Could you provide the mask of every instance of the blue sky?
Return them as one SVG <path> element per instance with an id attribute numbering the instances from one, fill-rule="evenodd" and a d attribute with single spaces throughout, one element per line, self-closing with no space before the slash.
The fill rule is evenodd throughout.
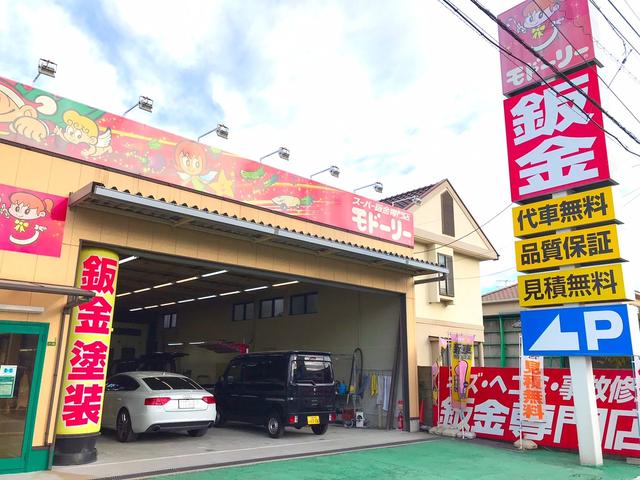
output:
<path id="1" fill-rule="evenodd" d="M 255 159 L 283 145 L 291 149 L 291 163 L 273 160 L 273 165 L 307 176 L 334 163 L 342 168 L 340 180 L 327 176 L 321 180 L 347 190 L 377 181 L 385 183 L 384 197 L 448 178 L 480 224 L 492 217 L 509 203 L 508 180 L 498 54 L 437 1 L 186 1 L 18 1 L 0 0 L 0 75 L 31 84 L 40 56 L 59 63 L 58 77 L 38 79 L 38 87 L 120 114 L 145 94 L 155 100 L 153 115 L 134 109 L 129 117 L 193 139 L 223 121 L 230 129 L 229 141 L 207 136 L 206 143 Z M 501 261 L 482 264 L 482 287 L 493 288 L 515 278 L 511 220 L 508 211 L 486 226 L 485 231 L 501 255 Z M 628 193 L 639 187 L 637 160 L 609 143 L 609 155 L 622 199 L 616 204 L 620 217 L 627 222 L 631 240 L 640 229 L 635 209 L 640 203 L 623 204 L 634 197 Z M 611 78 L 624 51 L 620 40 L 592 13 L 604 79 Z M 614 82 L 615 90 L 640 112 L 639 84 L 631 76 L 640 77 L 640 55 L 633 54 Z M 602 103 L 640 136 L 640 127 L 605 93 Z M 492 34 L 497 29 L 466 1 L 456 2 Z M 515 4 L 501 0 L 487 0 L 483 3 L 497 13 Z"/>

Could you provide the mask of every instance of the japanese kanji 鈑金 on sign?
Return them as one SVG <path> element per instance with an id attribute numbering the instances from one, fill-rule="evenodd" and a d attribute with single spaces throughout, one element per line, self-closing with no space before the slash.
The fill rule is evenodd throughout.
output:
<path id="1" fill-rule="evenodd" d="M 83 249 L 80 256 L 76 282 L 82 289 L 94 292 L 95 296 L 90 300 L 73 309 L 63 375 L 61 410 L 58 419 L 56 431 L 57 435 L 84 434 L 98 432 L 100 428 L 103 399 L 107 369 L 107 363 L 111 334 L 118 270 L 118 256 L 111 251 L 100 249 Z"/>
<path id="2" fill-rule="evenodd" d="M 622 268 L 620 264 L 597 266 L 547 272 L 540 274 L 532 274 L 518 277 L 518 290 L 521 307 L 531 307 L 569 303 L 622 300 L 626 299 Z"/>
<path id="3" fill-rule="evenodd" d="M 585 263 L 608 262 L 620 260 L 620 255 L 616 225 L 606 225 L 608 226 L 576 230 L 561 234 L 555 234 L 518 241 L 515 244 L 517 270 L 522 272 L 547 269 L 560 266 Z"/>
<path id="4" fill-rule="evenodd" d="M 581 227 L 596 224 L 610 223 L 615 221 L 615 214 L 611 186 L 591 190 L 565 196 L 558 198 L 545 200 L 514 208 L 512 212 L 513 216 L 514 233 L 515 237 L 524 237 L 552 231 L 574 227 Z"/>
<path id="5" fill-rule="evenodd" d="M 603 125 L 602 112 L 568 82 L 562 79 L 534 89 L 504 101 L 509 171 L 512 201 L 516 202 L 581 186 L 610 180 L 604 132 L 600 126 Z M 573 84 L 581 89 L 597 102 L 600 103 L 597 72 L 595 67 L 588 67 L 567 76 Z"/>

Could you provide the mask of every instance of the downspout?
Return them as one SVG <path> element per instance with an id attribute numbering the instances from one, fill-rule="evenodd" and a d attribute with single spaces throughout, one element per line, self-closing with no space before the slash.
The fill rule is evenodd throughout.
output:
<path id="1" fill-rule="evenodd" d="M 503 369 L 506 365 L 506 346 L 505 342 L 504 323 L 504 319 L 502 315 L 503 314 L 499 314 L 499 323 L 500 345 L 500 364 Z"/>

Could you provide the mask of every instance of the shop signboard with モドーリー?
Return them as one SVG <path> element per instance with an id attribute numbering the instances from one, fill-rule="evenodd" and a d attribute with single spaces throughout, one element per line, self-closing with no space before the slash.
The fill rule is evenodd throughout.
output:
<path id="1" fill-rule="evenodd" d="M 4 140 L 97 166 L 118 171 L 271 211 L 405 246 L 414 246 L 413 216 L 411 212 L 324 184 L 163 131 L 17 82 L 0 78 L 0 137 Z"/>
<path id="2" fill-rule="evenodd" d="M 610 182 L 610 177 L 607 156 L 602 112 L 580 92 L 586 92 L 596 103 L 600 103 L 597 72 L 595 67 L 588 67 L 567 76 L 571 83 L 562 78 L 504 101 L 508 160 L 512 201 L 516 202 L 592 184 Z"/>
<path id="3" fill-rule="evenodd" d="M 501 73 L 503 93 L 507 95 L 539 81 L 541 77 L 546 79 L 555 75 L 554 71 L 536 57 L 514 37 L 518 39 L 551 64 L 561 71 L 571 69 L 594 60 L 595 54 L 588 10 L 588 0 L 525 0 L 525 1 L 499 15 L 498 19 L 508 27 L 509 31 L 499 28 L 499 44 L 514 56 L 501 53 Z"/>

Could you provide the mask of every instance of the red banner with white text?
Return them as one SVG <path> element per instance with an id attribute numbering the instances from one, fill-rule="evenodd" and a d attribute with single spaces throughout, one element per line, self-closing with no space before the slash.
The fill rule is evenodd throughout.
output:
<path id="1" fill-rule="evenodd" d="M 519 398 L 519 368 L 472 367 L 468 399 L 464 414 L 466 418 L 465 428 L 474 432 L 477 437 L 512 442 L 519 439 L 521 424 L 524 438 L 532 440 L 541 446 L 574 449 L 578 449 L 577 434 L 574 416 L 573 394 L 569 369 L 545 368 L 544 373 L 545 396 L 544 421 L 521 421 Z M 636 411 L 633 374 L 631 370 L 594 370 L 594 380 L 602 443 L 603 453 L 635 457 L 640 457 L 640 441 Z M 451 406 L 450 387 L 446 366 L 440 369 L 440 412 L 434 407 L 434 422 L 456 427 L 460 424 L 461 410 Z"/>

